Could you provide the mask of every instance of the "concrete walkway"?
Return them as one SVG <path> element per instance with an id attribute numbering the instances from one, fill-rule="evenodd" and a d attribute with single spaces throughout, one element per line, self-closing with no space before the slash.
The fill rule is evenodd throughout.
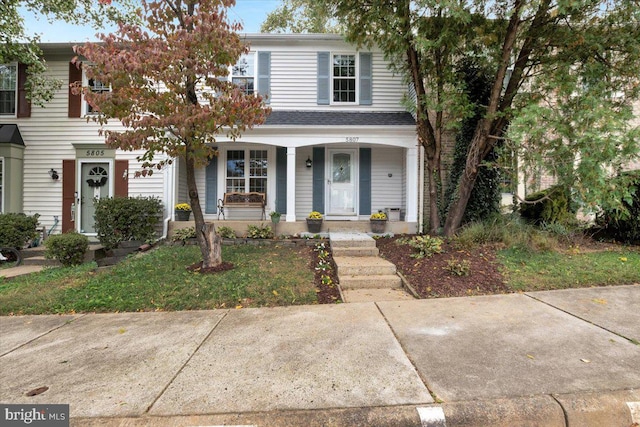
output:
<path id="1" fill-rule="evenodd" d="M 0 403 L 47 404 L 70 404 L 71 426 L 207 426 L 230 425 L 281 426 L 612 426 L 629 427 L 640 419 L 640 285 L 478 297 L 236 310 L 0 317 Z M 49 387 L 44 393 L 29 398 L 24 394 L 39 387 Z"/>

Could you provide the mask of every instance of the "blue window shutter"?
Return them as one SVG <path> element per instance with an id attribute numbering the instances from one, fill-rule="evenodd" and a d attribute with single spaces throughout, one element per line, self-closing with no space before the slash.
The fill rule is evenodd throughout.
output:
<path id="1" fill-rule="evenodd" d="M 258 86 L 259 94 L 263 96 L 265 100 L 265 104 L 270 104 L 271 97 L 270 86 L 271 57 L 271 52 L 258 52 Z"/>
<path id="2" fill-rule="evenodd" d="M 276 196 L 275 207 L 276 211 L 282 214 L 286 214 L 287 200 L 287 149 L 284 147 L 276 147 Z"/>
<path id="3" fill-rule="evenodd" d="M 359 63 L 360 67 L 360 88 L 359 105 L 372 105 L 372 54 L 367 52 L 360 52 L 360 59 Z"/>
<path id="4" fill-rule="evenodd" d="M 312 210 L 324 213 L 324 208 L 325 200 L 324 202 L 325 180 L 325 151 L 324 147 L 313 147 L 313 167 L 312 198 Z"/>
<path id="5" fill-rule="evenodd" d="M 367 215 L 371 214 L 371 181 L 372 165 L 371 148 L 360 148 L 359 153 L 359 215 Z"/>
<path id="6" fill-rule="evenodd" d="M 218 156 L 216 155 L 211 159 L 209 164 L 206 167 L 205 192 L 206 196 L 205 213 L 208 214 L 217 214 L 217 172 Z"/>
<path id="7" fill-rule="evenodd" d="M 330 63 L 330 52 L 318 52 L 317 57 L 318 66 L 317 75 L 317 105 L 330 105 L 330 80 L 331 82 L 330 74 L 331 70 Z"/>

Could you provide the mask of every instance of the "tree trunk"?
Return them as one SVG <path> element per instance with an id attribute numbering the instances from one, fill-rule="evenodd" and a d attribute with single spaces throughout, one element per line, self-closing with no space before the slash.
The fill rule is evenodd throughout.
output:
<path id="1" fill-rule="evenodd" d="M 207 224 L 205 223 L 199 198 L 195 177 L 195 164 L 191 150 L 188 145 L 185 149 L 185 154 L 187 185 L 191 205 L 194 217 L 195 223 L 196 238 L 201 251 L 203 261 L 202 268 L 216 267 L 222 263 L 222 239 L 216 232 L 215 227 L 213 223 Z"/>

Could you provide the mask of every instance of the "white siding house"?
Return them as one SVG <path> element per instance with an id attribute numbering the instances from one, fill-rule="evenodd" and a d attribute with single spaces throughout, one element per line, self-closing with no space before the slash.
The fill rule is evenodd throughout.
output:
<path id="1" fill-rule="evenodd" d="M 272 112 L 264 124 L 244 133 L 235 143 L 220 136 L 214 144 L 220 154 L 208 166 L 197 171 L 198 189 L 207 220 L 218 220 L 218 201 L 226 192 L 266 192 L 267 211 L 281 211 L 285 222 L 302 221 L 313 210 L 323 212 L 326 221 L 364 221 L 373 212 L 388 208 L 401 210 L 404 231 L 417 230 L 421 167 L 414 120 L 401 104 L 406 91 L 404 81 L 389 70 L 381 52 L 356 49 L 335 35 L 257 35 L 245 35 L 252 51 L 243 58 L 243 66 L 230 69 L 230 78 L 247 89 L 265 95 Z M 188 201 L 183 164 L 177 162 L 150 177 L 133 178 L 140 165 L 136 158 L 139 153 L 108 149 L 98 131 L 98 126 L 86 120 L 87 106 L 80 98 L 69 94 L 68 83 L 83 78 L 82 73 L 69 64 L 73 56 L 72 43 L 42 44 L 50 75 L 65 82 L 45 108 L 31 106 L 29 111 L 21 104 L 20 67 L 11 67 L 15 80 L 15 108 L 4 107 L 0 114 L 0 195 L 2 211 L 21 211 L 28 214 L 40 213 L 40 222 L 54 233 L 75 230 L 90 235 L 94 234 L 91 201 L 94 197 L 131 196 L 155 196 L 164 200 L 166 221 L 173 220 L 173 205 Z M 257 210 L 226 209 L 226 220 L 260 219 Z M 120 125 L 114 121 L 110 128 L 117 130 Z"/>

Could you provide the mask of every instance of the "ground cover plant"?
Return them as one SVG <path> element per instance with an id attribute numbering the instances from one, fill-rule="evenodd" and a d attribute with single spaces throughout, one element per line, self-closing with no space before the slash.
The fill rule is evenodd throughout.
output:
<path id="1" fill-rule="evenodd" d="M 319 303 L 319 296 L 324 296 L 321 302 L 336 302 L 337 288 L 326 293 L 315 287 L 314 268 L 317 264 L 316 253 L 310 246 L 299 247 L 236 245 L 223 247 L 225 258 L 235 267 L 228 271 L 212 274 L 202 274 L 185 269 L 199 260 L 199 250 L 197 246 L 166 246 L 134 256 L 107 270 L 96 271 L 94 262 L 77 267 L 47 269 L 41 272 L 0 282 L 0 315 L 21 314 L 131 311 L 182 310 L 275 306 Z"/>

